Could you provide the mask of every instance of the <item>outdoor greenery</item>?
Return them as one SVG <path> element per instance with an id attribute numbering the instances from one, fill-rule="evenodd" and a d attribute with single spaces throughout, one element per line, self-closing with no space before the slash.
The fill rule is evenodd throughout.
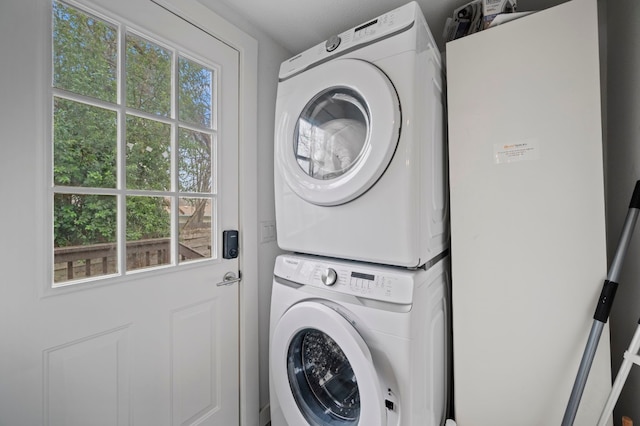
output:
<path id="1" fill-rule="evenodd" d="M 179 202 L 179 197 L 167 195 L 174 187 L 171 180 L 172 161 L 176 162 L 177 190 L 190 195 L 181 199 L 192 204 L 190 211 L 195 212 L 187 225 L 194 227 L 203 226 L 205 199 L 196 195 L 211 193 L 212 177 L 211 163 L 212 133 L 193 129 L 212 129 L 213 71 L 137 34 L 125 33 L 125 50 L 119 55 L 118 27 L 61 2 L 53 2 L 53 87 L 63 90 L 53 97 L 53 182 L 59 190 L 54 195 L 54 247 L 86 245 L 116 241 L 118 225 L 117 211 L 118 167 L 122 167 L 124 179 L 120 184 L 128 190 L 146 192 L 129 194 L 125 199 L 127 241 L 171 236 L 170 205 Z M 163 120 L 177 114 L 181 121 L 190 127 L 176 130 L 177 145 L 174 149 L 171 144 L 173 125 Z M 118 89 L 122 84 L 125 89 L 123 95 L 127 112 L 123 117 L 118 114 Z M 124 68 L 126 76 L 119 86 L 119 61 Z M 173 78 L 174 58 L 178 75 Z M 178 86 L 174 90 L 171 85 L 174 80 Z M 178 112 L 172 110 L 172 105 L 177 105 Z"/>

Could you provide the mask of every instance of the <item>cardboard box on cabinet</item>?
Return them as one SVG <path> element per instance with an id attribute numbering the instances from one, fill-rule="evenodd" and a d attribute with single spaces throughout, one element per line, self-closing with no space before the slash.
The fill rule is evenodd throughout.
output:
<path id="1" fill-rule="evenodd" d="M 516 12 L 517 0 L 482 0 L 483 26 L 483 30 L 489 27 L 496 16 L 505 13 L 511 13 Z"/>

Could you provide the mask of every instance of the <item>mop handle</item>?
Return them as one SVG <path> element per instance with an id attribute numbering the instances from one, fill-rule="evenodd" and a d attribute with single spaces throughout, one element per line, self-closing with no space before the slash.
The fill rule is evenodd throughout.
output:
<path id="1" fill-rule="evenodd" d="M 634 190 L 629 207 L 629 211 L 626 218 L 621 235 L 619 244 L 611 264 L 607 278 L 604 283 L 596 310 L 593 319 L 603 323 L 607 322 L 618 285 L 618 279 L 622 268 L 622 264 L 630 242 L 632 233 L 635 226 L 640 208 L 640 181 L 637 181 Z"/>
<path id="2" fill-rule="evenodd" d="M 618 279 L 624 258 L 630 242 L 632 233 L 640 212 L 640 179 L 636 183 L 618 245 L 608 274 L 603 286 L 594 315 L 594 319 L 569 400 L 561 425 L 568 426 L 573 425 L 590 370 L 604 326 L 608 319 L 618 285 Z"/>

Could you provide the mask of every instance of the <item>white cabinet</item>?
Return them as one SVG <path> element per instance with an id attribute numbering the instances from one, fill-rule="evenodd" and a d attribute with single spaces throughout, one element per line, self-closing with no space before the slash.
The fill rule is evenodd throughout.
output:
<path id="1" fill-rule="evenodd" d="M 560 425 L 592 322 L 592 317 L 606 271 L 606 251 L 597 13 L 596 0 L 575 0 L 447 44 L 452 248 L 454 376 L 456 418 L 459 426 L 521 426 Z M 610 388 L 609 329 L 605 327 L 575 423 L 579 425 L 595 424 Z"/>

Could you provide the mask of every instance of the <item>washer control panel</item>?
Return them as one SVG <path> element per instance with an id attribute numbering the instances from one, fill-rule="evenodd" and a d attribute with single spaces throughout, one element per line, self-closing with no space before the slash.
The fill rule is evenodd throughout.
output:
<path id="1" fill-rule="evenodd" d="M 277 258 L 274 273 L 275 277 L 284 279 L 298 284 L 312 286 L 332 291 L 355 296 L 401 304 L 407 304 L 412 303 L 414 286 L 419 282 L 419 275 L 425 271 L 420 270 L 414 271 L 390 267 L 365 264 L 349 261 L 319 258 L 314 256 L 302 255 L 282 255 Z"/>

